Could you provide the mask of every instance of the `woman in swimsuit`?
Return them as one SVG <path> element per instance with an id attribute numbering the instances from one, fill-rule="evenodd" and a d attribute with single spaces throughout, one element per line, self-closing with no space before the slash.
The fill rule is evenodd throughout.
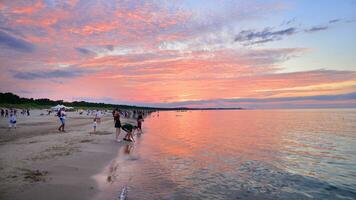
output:
<path id="1" fill-rule="evenodd" d="M 121 128 L 120 115 L 119 109 L 115 109 L 115 110 L 113 115 L 115 124 L 116 132 L 116 141 L 120 142 L 119 138 L 120 132 L 121 131 L 120 128 Z"/>

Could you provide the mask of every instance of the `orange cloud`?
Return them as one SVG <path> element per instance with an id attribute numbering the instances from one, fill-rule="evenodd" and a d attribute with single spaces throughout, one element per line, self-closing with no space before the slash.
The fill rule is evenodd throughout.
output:
<path id="1" fill-rule="evenodd" d="M 120 24 L 116 22 L 99 22 L 97 23 L 84 25 L 83 27 L 75 28 L 70 28 L 68 31 L 72 33 L 74 33 L 85 36 L 97 33 L 103 33 L 112 31 L 120 28 Z"/>
<path id="2" fill-rule="evenodd" d="M 43 2 L 39 1 L 37 2 L 33 5 L 25 6 L 16 7 L 12 8 L 12 12 L 16 14 L 31 14 L 39 11 L 43 9 L 44 7 L 45 9 L 45 4 Z"/>

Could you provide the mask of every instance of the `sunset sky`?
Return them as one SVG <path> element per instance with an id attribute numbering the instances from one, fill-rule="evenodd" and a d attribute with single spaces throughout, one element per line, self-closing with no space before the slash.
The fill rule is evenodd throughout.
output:
<path id="1" fill-rule="evenodd" d="M 81 100 L 96 102 L 172 107 L 176 106 L 199 107 L 289 108 L 316 107 L 356 107 L 356 0 L 292 0 L 288 1 L 260 0 L 122 0 L 46 0 L 40 1 L 22 0 L 0 0 L 0 92 L 11 92 L 24 97 L 59 99 L 70 101 Z"/>

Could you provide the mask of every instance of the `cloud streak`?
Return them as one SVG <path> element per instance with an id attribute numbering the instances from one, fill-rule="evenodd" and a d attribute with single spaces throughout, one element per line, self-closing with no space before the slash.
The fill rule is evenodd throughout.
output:
<path id="1" fill-rule="evenodd" d="M 290 27 L 282 29 L 267 27 L 260 31 L 252 30 L 243 30 L 241 31 L 235 36 L 234 41 L 242 44 L 248 46 L 257 44 L 261 44 L 276 41 L 281 40 L 289 36 L 298 34 L 302 32 L 303 32 L 303 29 L 299 27 Z M 304 31 L 305 33 L 313 33 L 327 30 L 330 28 L 329 25 L 320 25 L 316 26 L 313 26 L 309 28 L 305 28 Z M 334 24 L 342 20 L 340 19 L 335 19 L 333 20 L 329 20 L 328 24 Z M 282 23 L 283 27 L 285 25 L 289 25 L 292 23 L 294 23 L 295 19 Z"/>
<path id="2" fill-rule="evenodd" d="M 305 30 L 305 32 L 310 33 L 322 31 L 329 29 L 329 27 L 327 26 L 316 26 Z"/>
<path id="3" fill-rule="evenodd" d="M 93 53 L 93 52 L 87 49 L 79 47 L 76 47 L 78 48 L 74 48 L 80 53 L 86 55 Z"/>
<path id="4" fill-rule="evenodd" d="M 27 80 L 46 79 L 52 79 L 65 78 L 65 79 L 78 77 L 83 76 L 89 73 L 90 73 L 90 71 L 81 69 L 70 69 L 62 70 L 56 69 L 58 70 L 40 71 L 33 71 L 29 72 L 17 71 L 12 71 L 13 75 L 14 78 L 23 80 Z"/>
<path id="5" fill-rule="evenodd" d="M 4 47 L 7 47 L 14 50 L 27 53 L 33 52 L 35 48 L 35 46 L 31 43 L 23 39 L 16 37 L 13 36 L 5 32 L 0 30 L 0 45 Z"/>
<path id="6" fill-rule="evenodd" d="M 280 40 L 284 37 L 296 34 L 298 30 L 294 27 L 284 29 L 275 31 L 270 28 L 267 28 L 262 31 L 254 31 L 250 30 L 246 31 L 242 31 L 238 34 L 236 36 L 234 40 L 236 42 L 240 42 L 246 45 L 251 45 L 256 44 L 265 43 L 273 41 Z"/>

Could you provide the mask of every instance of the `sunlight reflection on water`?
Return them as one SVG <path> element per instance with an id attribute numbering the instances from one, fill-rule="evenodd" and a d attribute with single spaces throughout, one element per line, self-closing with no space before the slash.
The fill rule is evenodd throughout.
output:
<path id="1" fill-rule="evenodd" d="M 146 118 L 144 125 L 145 133 L 137 139 L 137 143 L 133 145 L 125 145 L 120 150 L 118 157 L 110 164 L 116 167 L 113 175 L 114 179 L 109 183 L 102 181 L 102 197 L 113 199 L 117 196 L 122 186 L 127 185 L 130 199 L 287 199 L 356 199 L 356 157 L 355 153 L 356 141 L 356 110 L 265 110 L 261 111 L 243 110 L 241 111 L 201 111 L 179 112 L 160 112 L 159 118 L 156 113 Z"/>

